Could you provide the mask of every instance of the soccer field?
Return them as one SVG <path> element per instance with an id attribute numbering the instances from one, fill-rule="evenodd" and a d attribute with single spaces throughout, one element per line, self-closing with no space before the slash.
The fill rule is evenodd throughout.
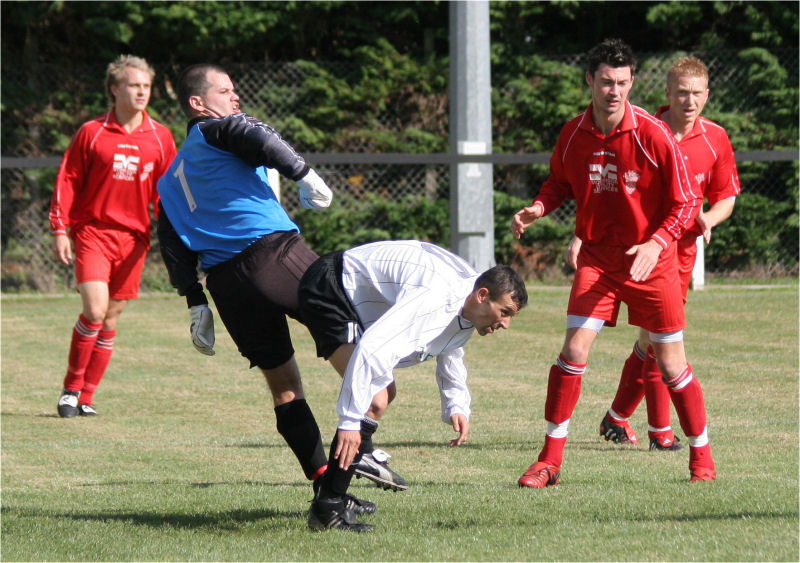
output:
<path id="1" fill-rule="evenodd" d="M 531 287 L 528 305 L 505 332 L 472 339 L 466 349 L 474 409 L 469 443 L 459 448 L 447 448 L 453 429 L 441 422 L 433 362 L 396 372 L 398 395 L 375 436 L 376 445 L 394 455 L 391 466 L 411 484 L 407 492 L 392 493 L 355 479 L 350 492 L 378 503 L 378 513 L 361 519 L 376 525 L 375 533 L 309 532 L 305 523 L 312 490 L 276 429 L 269 395 L 259 370 L 248 370 L 217 318 L 217 355 L 209 358 L 194 351 L 188 335 L 189 317 L 182 297 L 152 293 L 130 303 L 121 318 L 110 368 L 94 399 L 100 417 L 60 419 L 56 413 L 71 331 L 80 309 L 79 296 L 2 296 L 2 528 L 0 537 L 3 561 L 506 561 L 510 560 L 747 561 L 798 561 L 798 288 L 713 287 L 689 294 L 687 352 L 706 395 L 710 436 L 718 473 L 717 482 L 688 484 L 688 448 L 680 452 L 648 452 L 646 441 L 635 447 L 608 444 L 598 434 L 598 425 L 613 397 L 622 364 L 637 334 L 622 310 L 619 327 L 603 331 L 594 347 L 579 402 L 572 419 L 560 486 L 541 490 L 519 490 L 515 481 L 537 456 L 546 430 L 543 415 L 548 371 L 562 345 L 568 288 Z M 328 443 L 334 431 L 339 378 L 328 364 L 314 357 L 313 343 L 302 325 L 292 326 L 307 397 Z M 642 405 L 631 420 L 640 437 L 646 435 L 646 413 Z M 684 439 L 673 413 L 675 432 Z"/>

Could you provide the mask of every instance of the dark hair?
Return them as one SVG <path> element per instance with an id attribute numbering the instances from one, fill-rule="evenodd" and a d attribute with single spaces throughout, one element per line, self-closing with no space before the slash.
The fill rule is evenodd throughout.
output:
<path id="1" fill-rule="evenodd" d="M 609 38 L 595 46 L 587 53 L 588 72 L 592 77 L 601 64 L 605 64 L 615 68 L 629 66 L 631 70 L 631 77 L 635 74 L 637 62 L 632 50 L 629 45 L 619 39 Z"/>
<path id="2" fill-rule="evenodd" d="M 219 65 L 207 63 L 203 63 L 190 66 L 183 70 L 178 79 L 177 86 L 177 95 L 181 108 L 187 117 L 192 118 L 194 113 L 189 104 L 189 98 L 196 95 L 201 96 L 205 95 L 211 85 L 207 80 L 207 75 L 209 71 L 215 71 L 221 73 L 227 74 L 227 71 Z"/>
<path id="3" fill-rule="evenodd" d="M 511 293 L 511 297 L 519 310 L 526 306 L 528 298 L 524 282 L 517 272 L 509 266 L 503 265 L 498 265 L 482 273 L 475 282 L 474 289 L 478 289 L 484 286 L 489 292 L 489 296 L 492 301 L 498 301 L 505 293 Z"/>

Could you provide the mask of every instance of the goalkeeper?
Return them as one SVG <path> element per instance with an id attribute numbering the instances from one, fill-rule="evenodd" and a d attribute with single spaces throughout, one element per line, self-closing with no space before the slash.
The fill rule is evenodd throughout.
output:
<path id="1" fill-rule="evenodd" d="M 298 285 L 302 275 L 317 256 L 305 243 L 297 227 L 276 198 L 267 179 L 267 166 L 298 183 L 301 203 L 308 208 L 326 208 L 333 195 L 324 181 L 272 127 L 239 110 L 239 97 L 227 72 L 217 65 L 201 64 L 185 69 L 177 82 L 177 94 L 184 113 L 190 118 L 186 141 L 157 187 L 163 203 L 158 228 L 160 247 L 173 286 L 185 297 L 191 312 L 191 337 L 196 348 L 204 354 L 214 355 L 213 317 L 197 273 L 197 260 L 207 275 L 206 284 L 222 320 L 241 354 L 262 371 L 272 395 L 278 430 L 297 457 L 307 478 L 315 482 L 327 467 L 318 425 L 305 398 L 300 374 L 295 358 L 286 316 L 296 317 Z M 355 512 L 375 510 L 349 496 L 347 502 Z"/>

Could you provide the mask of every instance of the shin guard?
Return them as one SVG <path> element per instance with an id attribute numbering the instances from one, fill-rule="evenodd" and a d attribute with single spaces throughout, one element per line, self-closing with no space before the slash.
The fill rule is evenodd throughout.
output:
<path id="1" fill-rule="evenodd" d="M 642 373 L 643 366 L 645 362 L 645 354 L 641 350 L 637 341 L 634 345 L 633 350 L 624 364 L 616 394 L 611 406 L 612 410 L 617 413 L 621 419 L 629 419 L 635 411 L 645 394 L 645 388 Z"/>
<path id="2" fill-rule="evenodd" d="M 661 373 L 656 361 L 655 357 L 652 352 L 652 348 L 648 348 L 648 353 L 643 368 L 644 385 L 648 418 L 648 423 L 651 428 L 662 429 L 666 429 L 670 428 L 670 393 L 667 387 L 662 380 Z"/>
<path id="3" fill-rule="evenodd" d="M 294 453 L 300 463 L 306 477 L 311 480 L 318 476 L 322 467 L 326 465 L 326 461 L 320 431 L 312 412 L 305 399 L 298 399 L 275 407 L 277 429 Z"/>

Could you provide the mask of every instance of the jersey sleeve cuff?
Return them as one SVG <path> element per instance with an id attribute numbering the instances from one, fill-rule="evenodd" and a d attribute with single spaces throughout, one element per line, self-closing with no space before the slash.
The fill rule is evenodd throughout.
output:
<path id="1" fill-rule="evenodd" d="M 337 428 L 340 430 L 349 431 L 361 431 L 361 418 L 353 418 L 344 416 L 340 416 L 339 424 Z"/>
<path id="2" fill-rule="evenodd" d="M 450 424 L 452 416 L 460 414 L 465 416 L 469 421 L 471 413 L 470 413 L 469 409 L 464 409 L 460 407 L 454 407 L 448 410 L 444 410 L 442 413 L 442 421 L 446 424 Z"/>
<path id="3" fill-rule="evenodd" d="M 654 233 L 651 237 L 651 239 L 657 242 L 664 249 L 668 248 L 672 241 L 673 241 L 673 237 L 669 235 L 668 230 L 661 228 Z"/>
<path id="4" fill-rule="evenodd" d="M 200 305 L 207 305 L 208 301 L 204 291 L 201 284 L 196 282 L 187 292 L 185 296 L 186 298 L 188 308 Z"/>
<path id="5" fill-rule="evenodd" d="M 303 168 L 297 176 L 297 177 L 291 179 L 296 182 L 302 180 L 308 174 L 311 169 L 308 163 L 304 164 Z"/>

